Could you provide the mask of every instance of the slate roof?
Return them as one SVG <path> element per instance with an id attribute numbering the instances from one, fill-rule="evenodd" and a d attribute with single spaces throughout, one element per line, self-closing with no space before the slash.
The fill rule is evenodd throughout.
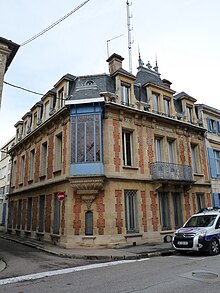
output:
<path id="1" fill-rule="evenodd" d="M 115 92 L 115 83 L 114 78 L 113 78 L 106 74 L 101 74 L 97 75 L 93 75 L 83 76 L 77 77 L 72 88 L 70 92 L 70 96 L 69 100 L 70 100 L 93 99 L 99 97 L 101 92 Z"/>

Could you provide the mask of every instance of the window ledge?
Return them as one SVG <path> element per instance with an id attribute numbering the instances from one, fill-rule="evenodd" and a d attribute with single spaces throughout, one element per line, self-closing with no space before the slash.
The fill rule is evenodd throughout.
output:
<path id="1" fill-rule="evenodd" d="M 44 236 L 44 232 L 42 232 L 36 231 L 36 235 Z"/>
<path id="2" fill-rule="evenodd" d="M 54 170 L 53 171 L 54 175 L 56 173 L 61 173 L 61 168 L 58 168 Z"/>
<path id="3" fill-rule="evenodd" d="M 33 179 L 29 179 L 28 182 L 29 184 L 33 183 Z"/>
<path id="4" fill-rule="evenodd" d="M 92 240 L 96 239 L 96 236 L 92 236 L 91 234 L 91 236 L 87 235 L 86 236 L 82 236 L 82 239 L 94 239 Z"/>
<path id="5" fill-rule="evenodd" d="M 127 169 L 138 170 L 139 168 L 140 167 L 132 166 L 128 166 L 124 165 L 123 168 L 123 169 Z"/>
<path id="6" fill-rule="evenodd" d="M 59 234 L 50 234 L 50 237 L 53 238 L 60 238 L 62 236 Z"/>
<path id="7" fill-rule="evenodd" d="M 45 179 L 46 175 L 47 174 L 43 174 L 38 177 L 41 179 Z"/>
<path id="8" fill-rule="evenodd" d="M 129 234 L 126 234 L 125 237 L 126 238 L 141 237 L 144 235 L 142 233 L 133 233 Z"/>
<path id="9" fill-rule="evenodd" d="M 200 177 L 204 177 L 204 174 L 200 173 L 194 173 L 194 176 Z"/>
<path id="10" fill-rule="evenodd" d="M 23 182 L 21 182 L 20 181 L 19 186 L 23 186 Z"/>
<path id="11" fill-rule="evenodd" d="M 160 231 L 161 236 L 162 235 L 167 234 L 172 234 L 176 231 L 174 230 L 164 230 Z"/>
<path id="12" fill-rule="evenodd" d="M 31 234 L 31 230 L 25 230 L 24 232 L 27 236 L 27 234 Z"/>

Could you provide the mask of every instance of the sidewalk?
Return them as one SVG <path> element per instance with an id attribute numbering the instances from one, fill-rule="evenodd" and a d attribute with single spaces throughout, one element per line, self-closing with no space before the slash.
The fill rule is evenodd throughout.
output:
<path id="1" fill-rule="evenodd" d="M 46 242 L 40 241 L 34 239 L 16 236 L 17 235 L 7 234 L 0 232 L 0 238 L 6 239 L 12 241 L 14 241 L 35 248 L 48 253 L 62 257 L 66 257 L 70 258 L 81 259 L 107 261 L 134 259 L 146 258 L 156 256 L 160 256 L 171 255 L 174 253 L 174 249 L 172 248 L 171 243 L 151 244 L 132 246 L 121 248 L 112 248 L 114 249 L 106 248 L 92 248 L 82 247 L 69 249 L 61 248 L 55 245 Z"/>

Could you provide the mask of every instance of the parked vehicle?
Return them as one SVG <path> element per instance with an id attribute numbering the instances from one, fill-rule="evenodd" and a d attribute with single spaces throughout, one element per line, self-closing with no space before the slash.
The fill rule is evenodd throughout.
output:
<path id="1" fill-rule="evenodd" d="M 186 223 L 174 233 L 172 240 L 172 244 L 174 248 L 181 253 L 189 251 L 207 251 L 211 255 L 215 255 L 219 254 L 220 250 L 220 208 L 212 207 L 214 208 L 206 208 L 190 217 Z"/>

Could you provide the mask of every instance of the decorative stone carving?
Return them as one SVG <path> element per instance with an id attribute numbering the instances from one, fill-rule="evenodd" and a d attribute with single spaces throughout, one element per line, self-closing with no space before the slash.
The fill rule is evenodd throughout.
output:
<path id="1" fill-rule="evenodd" d="M 91 206 L 96 197 L 99 193 L 100 190 L 103 190 L 104 184 L 104 177 L 94 178 L 70 178 L 72 177 L 69 178 L 70 184 L 77 193 L 81 197 L 82 201 L 86 204 L 87 209 L 90 210 L 91 208 Z"/>
<path id="2" fill-rule="evenodd" d="M 73 178 L 69 178 L 71 186 L 75 189 L 74 190 L 80 191 L 79 194 L 83 191 L 99 191 L 103 189 L 104 183 L 104 178 L 91 178 L 85 179 L 87 178 L 78 179 L 80 178 L 75 179 Z"/>

